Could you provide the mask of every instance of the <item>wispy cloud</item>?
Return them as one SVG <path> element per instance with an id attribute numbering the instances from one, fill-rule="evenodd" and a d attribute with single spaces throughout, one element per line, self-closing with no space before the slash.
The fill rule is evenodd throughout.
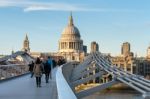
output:
<path id="1" fill-rule="evenodd" d="M 77 5 L 75 5 L 64 3 L 43 3 L 39 4 L 35 3 L 37 4 L 33 4 L 25 8 L 24 11 L 28 12 L 29 11 L 34 11 L 43 10 L 58 11 L 81 11 L 85 10 L 85 9 Z"/>
<path id="2" fill-rule="evenodd" d="M 30 0 L 0 0 L 0 7 L 17 7 L 22 8 L 25 12 L 34 11 L 45 10 L 49 10 L 54 11 L 52 10 L 57 11 L 85 11 L 88 9 L 86 8 L 82 8 L 81 6 L 67 3 L 60 3 L 56 2 L 58 3 L 49 2 L 43 3 L 45 2 L 35 2 L 34 0 L 34 2 Z"/>
<path id="3" fill-rule="evenodd" d="M 30 5 L 31 3 L 31 1 L 27 0 L 0 0 L 0 7 L 26 7 Z"/>
<path id="4" fill-rule="evenodd" d="M 58 2 L 60 3 L 56 2 L 58 3 L 54 2 L 56 3 L 52 2 L 37 2 L 30 0 L 0 0 L 0 7 L 17 7 L 22 8 L 24 12 L 39 11 L 89 11 L 94 12 L 92 11 L 103 12 L 132 12 L 136 10 L 120 9 L 114 9 L 100 8 L 96 8 L 90 7 L 86 5 L 71 4 L 67 3 L 62 3 Z"/>

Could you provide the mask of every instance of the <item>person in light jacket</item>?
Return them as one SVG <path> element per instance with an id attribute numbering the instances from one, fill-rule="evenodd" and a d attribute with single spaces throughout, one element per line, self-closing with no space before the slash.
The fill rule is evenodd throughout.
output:
<path id="1" fill-rule="evenodd" d="M 41 79 L 43 67 L 42 66 L 40 58 L 37 58 L 35 62 L 34 69 L 33 69 L 35 77 L 36 77 L 36 83 L 37 87 L 41 87 Z"/>

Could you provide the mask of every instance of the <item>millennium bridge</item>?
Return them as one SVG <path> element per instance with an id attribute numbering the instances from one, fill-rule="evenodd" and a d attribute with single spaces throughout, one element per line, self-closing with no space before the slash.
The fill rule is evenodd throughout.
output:
<path id="1" fill-rule="evenodd" d="M 27 64 L 31 61 L 35 59 L 25 52 L 19 51 L 18 52 L 0 59 L 0 63 L 5 63 L 5 65 L 0 65 L 0 99 L 80 99 L 87 96 L 111 87 L 112 86 L 117 84 L 122 83 L 128 86 L 142 94 L 143 98 L 148 99 L 150 99 L 150 80 L 148 80 L 141 76 L 133 74 L 130 73 L 114 66 L 102 53 L 98 52 L 94 52 L 90 54 L 86 57 L 82 63 L 72 62 L 67 62 L 67 63 L 53 69 L 52 72 L 52 78 L 48 84 L 45 83 L 44 77 L 42 77 L 42 87 L 38 89 L 35 85 L 35 80 L 34 78 L 30 78 L 29 73 L 26 67 L 28 67 Z M 96 79 L 98 77 L 104 80 L 100 83 L 94 86 L 84 90 L 77 91 L 76 88 L 81 85 L 85 85 L 89 83 L 92 80 Z M 24 64 L 10 64 L 7 60 L 11 59 L 12 58 L 17 58 L 15 57 L 20 57 L 24 60 Z M 2 79 L 6 74 L 8 78 L 4 79 Z M 7 69 L 9 72 L 4 71 Z"/>

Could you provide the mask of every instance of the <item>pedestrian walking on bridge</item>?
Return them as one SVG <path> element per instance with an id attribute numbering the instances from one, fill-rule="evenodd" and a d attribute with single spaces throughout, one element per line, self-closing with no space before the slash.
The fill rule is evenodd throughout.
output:
<path id="1" fill-rule="evenodd" d="M 29 70 L 31 74 L 31 79 L 33 77 L 34 73 L 33 74 L 34 62 L 32 60 L 29 65 L 27 66 L 29 66 Z"/>
<path id="2" fill-rule="evenodd" d="M 52 78 L 52 73 L 53 65 L 53 61 L 51 57 L 49 56 L 48 55 L 47 63 L 50 69 L 50 78 Z"/>
<path id="3" fill-rule="evenodd" d="M 37 87 L 41 87 L 41 80 L 42 74 L 42 70 L 44 70 L 42 65 L 41 62 L 40 58 L 37 58 L 35 62 L 34 69 L 33 69 L 35 77 L 36 77 L 36 83 Z"/>
<path id="4" fill-rule="evenodd" d="M 44 59 L 43 62 L 44 69 L 45 79 L 46 83 L 50 82 L 49 81 L 49 77 L 51 69 L 51 65 L 52 64 L 48 63 L 48 59 Z"/>

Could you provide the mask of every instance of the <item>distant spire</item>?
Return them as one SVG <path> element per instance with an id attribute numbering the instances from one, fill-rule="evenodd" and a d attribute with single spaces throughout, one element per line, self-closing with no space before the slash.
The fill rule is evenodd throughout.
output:
<path id="1" fill-rule="evenodd" d="M 14 54 L 14 50 L 12 50 L 11 54 Z"/>
<path id="2" fill-rule="evenodd" d="M 28 37 L 26 32 L 26 35 L 25 40 L 29 41 L 28 40 Z"/>
<path id="3" fill-rule="evenodd" d="M 27 34 L 26 32 L 26 34 L 25 39 L 23 43 L 23 49 L 21 50 L 28 52 L 30 52 L 29 41 Z"/>
<path id="4" fill-rule="evenodd" d="M 72 12 L 70 12 L 69 23 L 68 25 L 72 26 L 73 24 L 74 26 L 73 21 Z"/>
<path id="5" fill-rule="evenodd" d="M 12 46 L 12 50 L 11 54 L 14 54 L 14 51 Z"/>

